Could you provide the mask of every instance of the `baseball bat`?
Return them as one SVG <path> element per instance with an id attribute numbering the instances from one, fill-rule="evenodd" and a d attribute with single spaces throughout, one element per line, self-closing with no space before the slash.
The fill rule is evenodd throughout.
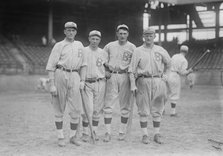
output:
<path id="1" fill-rule="evenodd" d="M 209 142 L 215 143 L 221 145 L 223 145 L 223 142 L 214 140 L 212 139 L 208 139 Z"/>
<path id="2" fill-rule="evenodd" d="M 208 48 L 200 57 L 190 68 L 192 69 L 196 67 L 202 60 L 206 55 L 206 54 L 210 53 L 210 50 Z"/>
<path id="3" fill-rule="evenodd" d="M 80 91 L 82 100 L 83 106 L 84 111 L 86 115 L 86 117 L 89 123 L 89 127 L 91 135 L 92 141 L 93 139 L 93 144 L 95 144 L 95 137 L 93 132 L 92 123 L 91 125 L 91 120 L 90 116 L 88 112 L 86 103 L 89 103 L 89 101 L 85 101 L 89 98 L 84 96 L 86 96 L 85 93 L 82 93 L 85 91 L 81 90 Z"/>

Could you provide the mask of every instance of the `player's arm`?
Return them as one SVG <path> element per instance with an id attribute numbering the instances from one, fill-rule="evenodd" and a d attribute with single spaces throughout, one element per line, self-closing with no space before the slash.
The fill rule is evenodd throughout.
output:
<path id="1" fill-rule="evenodd" d="M 168 53 L 165 49 L 163 49 L 162 58 L 162 60 L 164 64 L 164 72 L 162 78 L 163 76 L 164 81 L 167 81 L 171 66 L 171 59 Z"/>
<path id="2" fill-rule="evenodd" d="M 137 73 L 136 70 L 137 72 L 137 67 L 139 63 L 139 55 L 140 53 L 135 49 L 132 55 L 131 61 L 129 66 L 128 70 L 130 81 L 131 87 L 131 91 L 133 91 L 137 90 L 137 88 L 135 82 L 135 81 L 137 77 Z"/>
<path id="3" fill-rule="evenodd" d="M 108 43 L 104 48 L 105 49 L 103 49 L 105 53 L 105 57 L 106 59 L 103 65 L 106 67 L 104 68 L 108 68 L 108 64 L 110 60 L 109 47 Z"/>
<path id="4" fill-rule="evenodd" d="M 109 69 L 109 65 L 108 65 L 110 60 L 109 45 L 106 45 L 103 50 L 104 52 L 104 53 L 105 59 L 106 57 L 104 64 L 103 62 L 103 66 L 105 67 L 105 76 L 108 80 L 111 76 L 111 74 Z"/>
<path id="5" fill-rule="evenodd" d="M 82 59 L 82 63 L 80 69 L 80 89 L 84 89 L 85 83 L 86 74 L 87 70 L 87 55 L 85 51 L 84 51 L 82 47 L 83 52 Z"/>
<path id="6" fill-rule="evenodd" d="M 53 48 L 49 57 L 48 62 L 46 68 L 46 69 L 48 72 L 50 87 L 50 93 L 54 96 L 58 95 L 57 94 L 57 90 L 55 86 L 55 74 L 56 66 L 59 60 L 60 54 L 60 48 L 58 47 L 60 47 L 57 43 Z"/>
<path id="7" fill-rule="evenodd" d="M 185 76 L 189 74 L 193 71 L 192 69 L 188 69 L 187 71 L 188 66 L 188 62 L 186 61 L 184 61 L 181 66 L 181 68 L 178 72 L 182 75 Z"/>
<path id="8" fill-rule="evenodd" d="M 164 74 L 168 74 L 170 72 L 171 64 L 171 59 L 168 53 L 165 49 L 163 49 L 162 58 L 164 65 Z"/>

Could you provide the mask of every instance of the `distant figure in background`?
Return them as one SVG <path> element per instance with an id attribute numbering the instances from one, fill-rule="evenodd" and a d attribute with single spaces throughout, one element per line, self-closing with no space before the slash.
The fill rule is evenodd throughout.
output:
<path id="1" fill-rule="evenodd" d="M 42 45 L 45 46 L 47 45 L 47 40 L 45 36 L 44 35 L 41 39 L 42 41 Z"/>
<path id="2" fill-rule="evenodd" d="M 50 82 L 49 78 L 47 78 L 41 77 L 40 79 L 39 77 L 37 84 L 38 82 L 37 87 L 38 90 L 49 91 L 49 82 Z"/>
<path id="3" fill-rule="evenodd" d="M 187 70 L 188 66 L 188 62 L 185 57 L 188 53 L 189 49 L 186 45 L 182 45 L 180 48 L 180 53 L 173 55 L 171 59 L 171 70 L 169 74 L 168 81 L 169 93 L 169 97 L 171 105 L 171 115 L 169 115 L 173 117 L 177 116 L 176 109 L 176 105 L 180 97 L 181 85 L 181 76 L 186 76 L 192 72 L 193 70 L 191 69 Z"/>

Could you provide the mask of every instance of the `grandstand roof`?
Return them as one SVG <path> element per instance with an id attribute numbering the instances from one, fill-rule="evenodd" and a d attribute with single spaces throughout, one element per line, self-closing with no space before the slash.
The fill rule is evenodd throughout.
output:
<path id="1" fill-rule="evenodd" d="M 10 0 L 6 0 L 2 3 L 9 3 L 13 4 L 22 3 L 31 3 L 48 2 L 54 2 L 71 3 L 81 5 L 98 6 L 96 5 L 111 4 L 118 3 L 118 4 L 122 3 L 126 4 L 127 3 L 135 3 L 135 4 L 139 3 L 143 3 L 151 1 L 157 1 L 171 4 L 180 5 L 190 4 L 203 3 L 209 3 L 218 2 L 222 2 L 222 0 L 31 0 L 33 1 L 27 0 L 22 0 L 18 1 Z"/>
<path id="2" fill-rule="evenodd" d="M 168 3 L 178 5 L 192 4 L 199 3 L 207 3 L 218 2 L 222 2 L 222 0 L 157 0 L 161 2 Z"/>

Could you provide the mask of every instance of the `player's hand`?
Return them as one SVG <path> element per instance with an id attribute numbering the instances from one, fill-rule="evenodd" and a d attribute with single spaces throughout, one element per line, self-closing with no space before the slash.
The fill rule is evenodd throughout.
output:
<path id="1" fill-rule="evenodd" d="M 166 82 L 168 81 L 168 77 L 167 74 L 163 74 L 162 76 L 162 80 Z"/>
<path id="2" fill-rule="evenodd" d="M 137 91 L 137 87 L 135 86 L 131 86 L 131 92 L 135 93 Z"/>
<path id="3" fill-rule="evenodd" d="M 82 91 L 84 89 L 85 85 L 85 81 L 80 81 L 80 86 L 79 87 Z"/>
<path id="4" fill-rule="evenodd" d="M 111 75 L 112 74 L 108 71 L 105 71 L 105 75 L 106 79 L 110 79 Z"/>
<path id="5" fill-rule="evenodd" d="M 51 85 L 50 88 L 50 92 L 52 96 L 57 96 L 57 90 L 55 86 L 56 85 Z"/>
<path id="6" fill-rule="evenodd" d="M 194 70 L 190 68 L 189 70 L 188 68 L 188 74 L 192 73 L 193 71 Z"/>

